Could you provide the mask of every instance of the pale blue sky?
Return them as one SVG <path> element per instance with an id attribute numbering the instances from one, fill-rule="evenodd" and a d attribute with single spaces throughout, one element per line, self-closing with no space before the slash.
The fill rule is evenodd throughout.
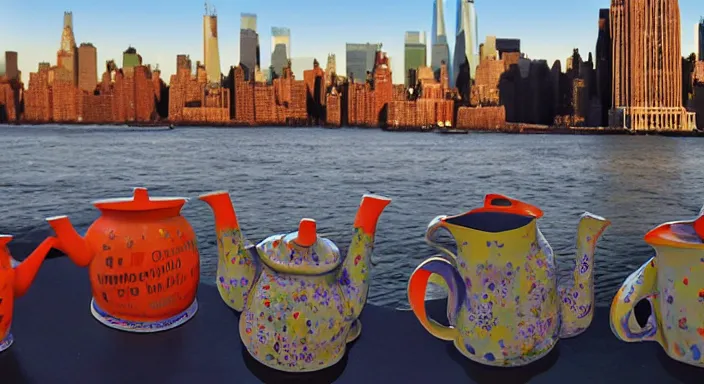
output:
<path id="1" fill-rule="evenodd" d="M 202 18 L 205 2 L 193 0 L 123 0 L 116 2 L 78 0 L 0 0 L 5 16 L 0 24 L 0 51 L 10 50 L 19 51 L 20 68 L 25 81 L 40 61 L 56 62 L 56 52 L 59 48 L 64 10 L 73 11 L 76 43 L 91 42 L 98 48 L 99 72 L 103 71 L 105 61 L 112 58 L 121 60 L 121 53 L 130 45 L 134 46 L 148 64 L 159 64 L 166 79 L 175 70 L 176 54 L 189 53 L 193 61 L 202 60 Z M 293 57 L 317 57 L 323 66 L 328 53 L 336 53 L 339 73 L 345 69 L 345 43 L 382 42 L 391 59 L 395 83 L 403 83 L 403 53 L 404 31 L 421 30 L 430 33 L 432 17 L 432 0 L 385 1 L 373 0 L 301 0 L 296 2 L 280 0 L 210 0 L 217 10 L 219 25 L 219 48 L 223 72 L 239 62 L 239 34 L 240 12 L 257 13 L 263 67 L 268 67 L 270 60 L 272 26 L 289 27 L 291 31 L 291 48 Z M 609 0 L 476 0 L 480 41 L 487 35 L 522 39 L 522 51 L 531 58 L 563 61 L 570 55 L 573 48 L 578 48 L 584 57 L 596 46 L 598 10 L 609 6 Z M 695 24 L 704 13 L 704 0 L 680 0 L 683 54 L 694 51 Z M 448 35 L 454 36 L 456 0 L 445 0 L 445 15 Z M 451 53 L 455 41 L 450 37 Z"/>

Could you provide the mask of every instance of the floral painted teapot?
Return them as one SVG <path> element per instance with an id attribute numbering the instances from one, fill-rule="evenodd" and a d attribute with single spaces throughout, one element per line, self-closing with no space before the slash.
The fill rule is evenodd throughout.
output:
<path id="1" fill-rule="evenodd" d="M 359 336 L 361 328 L 358 318 L 366 302 L 370 280 L 371 257 L 377 222 L 390 199 L 369 195 L 364 195 L 354 223 L 354 234 L 346 258 L 342 259 L 338 247 L 330 240 L 317 235 L 315 220 L 302 219 L 297 232 L 270 236 L 254 247 L 249 245 L 239 228 L 228 192 L 216 192 L 199 197 L 214 210 L 219 252 L 217 283 L 222 299 L 231 307 L 242 312 L 239 322 L 240 336 L 249 353 L 262 364 L 278 370 L 292 372 L 307 372 L 320 370 L 332 366 L 344 356 L 347 344 Z"/>
<path id="2" fill-rule="evenodd" d="M 13 337 L 10 331 L 13 316 L 14 302 L 15 298 L 24 295 L 36 277 L 37 273 L 45 258 L 55 244 L 55 238 L 51 237 L 46 239 L 21 263 L 17 263 L 12 257 L 6 245 L 11 241 L 13 237 L 9 235 L 0 235 L 0 352 L 9 348 L 13 342 Z"/>
<path id="3" fill-rule="evenodd" d="M 522 366 L 545 356 L 556 344 L 559 339 L 578 335 L 590 325 L 593 316 L 592 305 L 594 300 L 593 255 L 598 238 L 610 223 L 603 218 L 587 213 L 582 214 L 577 231 L 577 249 L 573 283 L 566 288 L 558 287 L 555 259 L 551 248 L 537 227 L 537 219 L 542 216 L 542 211 L 536 207 L 498 194 L 490 194 L 485 197 L 484 207 L 456 216 L 439 216 L 432 220 L 426 231 L 426 242 L 451 257 L 452 263 L 441 257 L 433 257 L 423 262 L 411 275 L 408 288 L 408 295 L 411 308 L 425 329 L 440 339 L 454 342 L 456 348 L 469 359 L 483 364 L 497 366 Z M 448 312 L 450 327 L 445 327 L 427 317 L 424 305 L 426 287 L 431 274 L 437 274 L 445 280 L 449 289 Z M 457 254 L 435 243 L 435 237 L 440 228 L 450 232 L 457 245 Z"/>
<path id="4" fill-rule="evenodd" d="M 660 225 L 648 232 L 644 238 L 645 242 L 655 249 L 656 255 L 647 261 L 627 278 L 613 299 L 610 316 L 611 329 L 619 339 L 628 342 L 652 341 L 659 343 L 668 356 L 680 362 L 704 368 L 704 310 L 702 306 L 704 302 L 704 275 L 704 208 L 695 220 L 669 222 Z M 633 314 L 635 307 L 641 300 L 647 300 L 651 307 L 651 314 L 644 327 L 639 326 Z"/>

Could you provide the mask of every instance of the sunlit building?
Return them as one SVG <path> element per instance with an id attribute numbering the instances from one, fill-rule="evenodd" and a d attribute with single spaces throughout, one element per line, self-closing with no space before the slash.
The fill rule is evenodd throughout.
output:
<path id="1" fill-rule="evenodd" d="M 245 66 L 246 70 L 245 75 L 247 79 L 253 79 L 254 74 L 260 65 L 260 53 L 259 36 L 257 32 L 257 15 L 250 13 L 242 13 L 241 16 L 240 39 L 240 64 Z"/>
<path id="2" fill-rule="evenodd" d="M 639 130 L 690 130 L 695 128 L 695 114 L 687 112 L 683 106 L 682 85 L 680 10 L 677 0 L 654 0 L 647 2 L 640 0 L 612 0 L 610 11 L 610 29 L 612 40 L 613 84 L 613 107 L 610 112 L 609 121 L 611 126 Z"/>
<path id="3" fill-rule="evenodd" d="M 214 9 L 209 9 L 206 3 L 206 11 L 203 17 L 203 45 L 204 53 L 203 57 L 207 79 L 210 84 L 214 83 L 219 84 L 221 80 L 221 70 L 219 53 L 217 16 Z"/>
<path id="4" fill-rule="evenodd" d="M 291 57 L 290 44 L 290 28 L 272 27 L 271 33 L 272 37 L 271 56 L 271 69 L 275 72 L 271 75 L 280 76 L 283 72 L 283 68 L 287 66 L 288 59 Z"/>

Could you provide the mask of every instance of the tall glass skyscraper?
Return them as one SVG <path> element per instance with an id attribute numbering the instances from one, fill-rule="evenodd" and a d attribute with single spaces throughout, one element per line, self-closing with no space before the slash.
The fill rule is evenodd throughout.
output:
<path id="1" fill-rule="evenodd" d="M 283 74 L 283 68 L 287 66 L 289 57 L 291 59 L 290 42 L 290 28 L 272 27 L 271 32 L 272 37 L 271 56 L 271 67 L 277 77 Z"/>
<path id="2" fill-rule="evenodd" d="M 367 71 L 372 71 L 374 67 L 376 52 L 381 50 L 381 43 L 372 43 L 360 44 L 346 43 L 346 76 L 353 76 L 354 82 L 363 83 L 366 81 L 366 75 Z"/>
<path id="3" fill-rule="evenodd" d="M 456 38 L 454 54 L 453 73 L 457 74 L 461 65 L 467 60 L 469 64 L 470 72 L 470 78 L 474 80 L 477 65 L 479 64 L 478 26 L 474 0 L 458 0 L 457 6 L 456 29 Z M 455 79 L 450 76 L 450 84 L 454 85 Z"/>
<path id="4" fill-rule="evenodd" d="M 696 41 L 697 43 L 697 54 L 698 54 L 697 58 L 700 60 L 704 60 L 704 17 L 703 17 L 699 19 L 699 24 L 697 24 L 697 37 L 698 37 Z"/>
<path id="5" fill-rule="evenodd" d="M 435 71 L 439 70 L 442 62 L 444 61 L 448 67 L 449 78 L 453 80 L 452 67 L 450 60 L 450 55 L 445 26 L 443 0 L 434 0 L 433 7 L 432 33 L 431 38 L 431 66 L 434 72 Z"/>
<path id="6" fill-rule="evenodd" d="M 247 79 L 253 78 L 256 69 L 260 64 L 260 56 L 259 37 L 257 31 L 257 18 L 256 14 L 246 13 L 242 13 L 241 16 L 240 41 L 240 64 L 243 64 L 246 68 Z"/>
<path id="7" fill-rule="evenodd" d="M 404 56 L 404 75 L 406 88 L 416 84 L 411 84 L 411 79 L 409 75 L 409 70 L 416 70 L 422 66 L 426 66 L 427 48 L 425 34 L 424 32 L 410 31 L 405 33 Z"/>

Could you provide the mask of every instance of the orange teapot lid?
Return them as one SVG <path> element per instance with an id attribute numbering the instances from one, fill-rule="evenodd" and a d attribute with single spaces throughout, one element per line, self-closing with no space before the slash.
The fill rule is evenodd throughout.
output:
<path id="1" fill-rule="evenodd" d="M 169 197 L 150 197 L 146 188 L 134 188 L 133 196 L 129 198 L 124 198 L 104 199 L 93 202 L 93 205 L 100 210 L 115 211 L 147 211 L 174 208 L 181 208 L 188 200 L 187 198 Z"/>
<path id="2" fill-rule="evenodd" d="M 499 194 L 486 194 L 484 201 L 484 206 L 470 211 L 469 213 L 492 212 L 496 212 L 513 214 L 525 216 L 529 216 L 537 218 L 541 218 L 543 214 L 542 210 L 534 206 L 506 196 Z"/>

